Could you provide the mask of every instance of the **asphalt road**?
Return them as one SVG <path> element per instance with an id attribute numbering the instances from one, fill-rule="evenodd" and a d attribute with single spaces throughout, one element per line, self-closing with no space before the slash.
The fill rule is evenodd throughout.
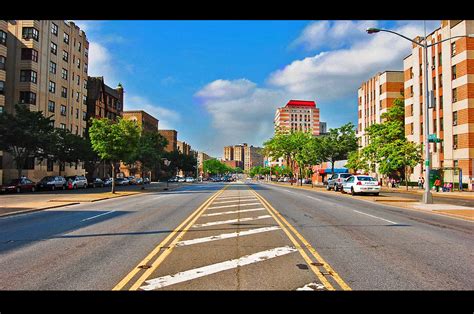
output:
<path id="1" fill-rule="evenodd" d="M 334 290 L 472 290 L 474 286 L 474 242 L 472 222 L 366 202 L 336 195 L 263 184 L 239 184 L 207 183 L 186 186 L 174 191 L 144 194 L 86 204 L 75 205 L 16 216 L 0 218 L 0 290 L 110 290 L 114 289 L 163 290 Z"/>

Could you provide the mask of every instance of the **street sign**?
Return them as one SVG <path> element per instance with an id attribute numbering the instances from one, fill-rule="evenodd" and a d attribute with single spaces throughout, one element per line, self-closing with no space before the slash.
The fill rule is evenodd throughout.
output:
<path id="1" fill-rule="evenodd" d="M 428 142 L 433 143 L 439 143 L 443 140 L 441 139 L 436 137 L 436 134 L 429 134 L 428 138 Z"/>

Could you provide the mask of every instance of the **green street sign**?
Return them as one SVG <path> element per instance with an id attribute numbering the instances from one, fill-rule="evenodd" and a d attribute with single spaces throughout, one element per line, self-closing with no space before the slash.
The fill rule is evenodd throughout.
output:
<path id="1" fill-rule="evenodd" d="M 429 160 L 426 160 L 425 162 L 425 166 L 429 166 Z"/>

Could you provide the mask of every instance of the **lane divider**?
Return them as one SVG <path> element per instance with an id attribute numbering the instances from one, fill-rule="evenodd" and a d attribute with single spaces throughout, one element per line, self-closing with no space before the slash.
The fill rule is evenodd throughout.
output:
<path id="1" fill-rule="evenodd" d="M 177 227 L 156 247 L 128 274 L 112 289 L 114 291 L 121 290 L 142 270 L 141 266 L 146 265 L 155 257 L 159 254 L 162 249 L 167 247 L 166 244 L 174 237 L 175 237 L 174 241 L 169 245 L 168 249 L 164 250 L 163 252 L 138 280 L 129 290 L 136 290 L 159 265 L 171 252 L 175 243 L 179 241 L 190 227 L 216 198 L 224 192 L 230 185 L 227 185 L 212 195 L 200 206 Z M 182 229 L 185 224 L 186 228 Z"/>
<path id="2" fill-rule="evenodd" d="M 322 283 L 328 290 L 335 290 L 335 289 L 318 268 L 314 264 L 313 262 L 306 253 L 303 248 L 305 248 L 311 253 L 318 263 L 320 265 L 326 270 L 325 274 L 333 275 L 331 276 L 343 290 L 352 290 L 323 258 L 317 252 L 304 238 L 269 202 L 255 191 L 249 186 L 250 189 L 268 210 L 273 217 L 282 228 L 294 245 L 296 247 L 311 269 Z M 293 233 L 303 245 L 300 245 L 292 235 Z"/>

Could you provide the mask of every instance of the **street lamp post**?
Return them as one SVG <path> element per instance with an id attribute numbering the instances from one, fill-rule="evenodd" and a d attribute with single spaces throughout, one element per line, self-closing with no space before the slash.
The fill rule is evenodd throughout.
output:
<path id="1" fill-rule="evenodd" d="M 171 161 L 169 160 L 166 159 L 168 158 L 160 158 L 164 161 L 164 165 L 167 167 L 171 164 Z M 166 190 L 168 190 L 169 184 L 169 179 L 166 180 L 167 185 Z"/>
<path id="2" fill-rule="evenodd" d="M 474 34 L 471 34 L 463 36 L 454 36 L 432 44 L 428 45 L 426 34 L 426 22 L 425 24 L 425 36 L 421 39 L 423 40 L 423 44 L 403 35 L 393 31 L 384 29 L 376 28 L 367 28 L 366 31 L 369 35 L 370 34 L 381 32 L 386 32 L 394 34 L 410 41 L 423 48 L 423 57 L 425 65 L 424 77 L 425 91 L 425 95 L 424 99 L 425 103 L 424 135 L 425 157 L 425 190 L 423 196 L 423 204 L 432 204 L 433 202 L 432 193 L 430 192 L 429 181 L 430 165 L 429 158 L 430 154 L 429 147 L 429 102 L 428 79 L 428 48 L 436 44 L 453 39 L 453 38 L 466 37 L 473 38 Z"/>

